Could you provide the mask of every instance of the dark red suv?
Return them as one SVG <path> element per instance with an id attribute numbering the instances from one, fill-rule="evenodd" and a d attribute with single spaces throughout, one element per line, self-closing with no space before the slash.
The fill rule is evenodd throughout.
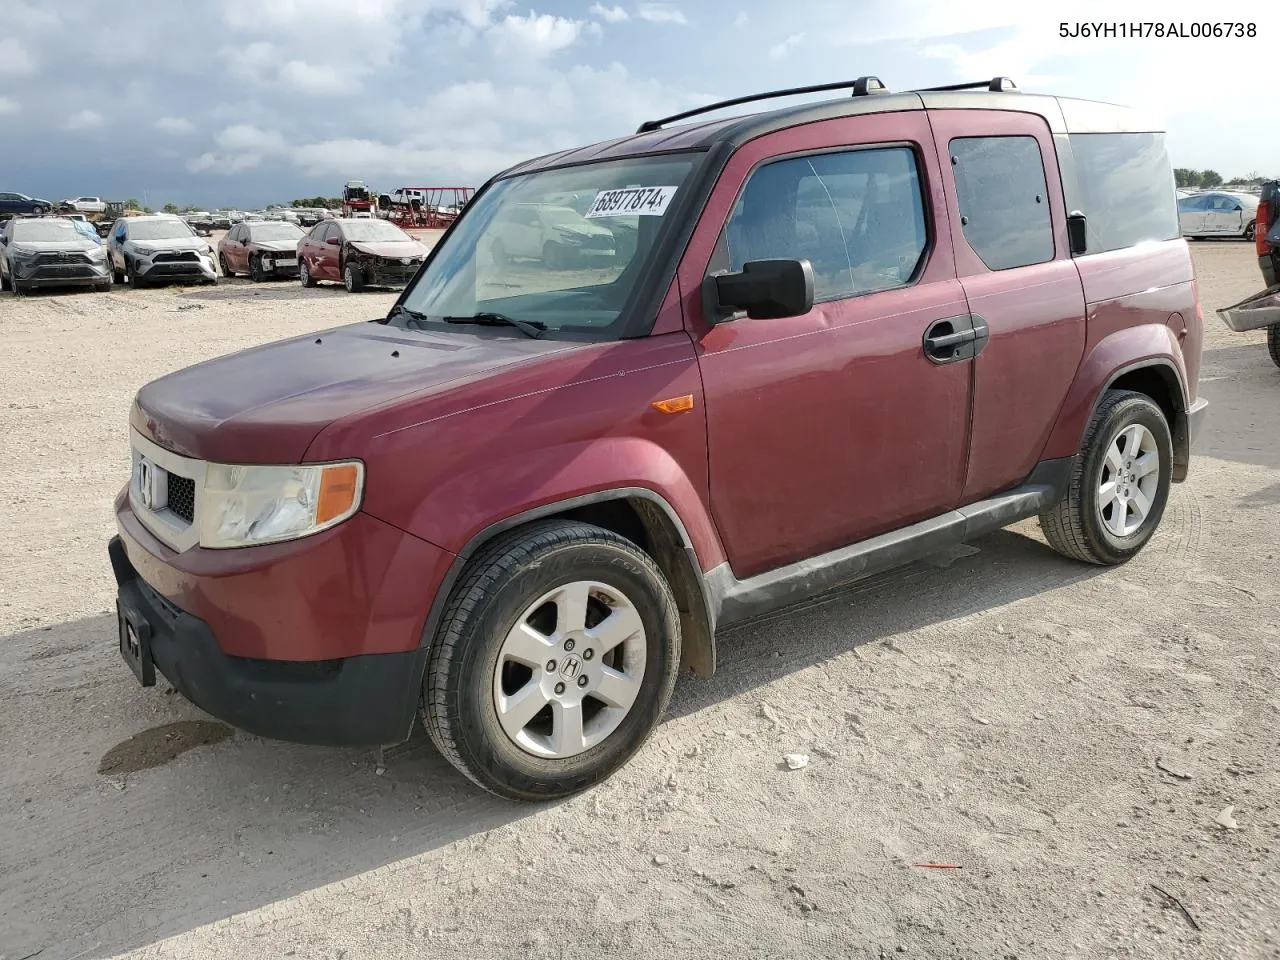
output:
<path id="1" fill-rule="evenodd" d="M 141 388 L 132 412 L 133 476 L 116 501 L 119 533 L 109 548 L 119 587 L 120 650 L 144 685 L 160 674 L 206 711 L 254 733 L 323 744 L 387 744 L 407 738 L 419 714 L 438 749 L 481 787 L 523 799 L 569 794 L 607 777 L 641 746 L 661 717 L 681 665 L 705 676 L 715 669 L 717 629 L 1037 514 L 1050 545 L 1077 561 L 1117 565 L 1135 555 L 1157 529 L 1173 482 L 1184 480 L 1205 401 L 1196 397 L 1202 323 L 1191 259 L 1180 235 L 1164 134 L 1121 107 L 1020 93 L 1006 81 L 894 94 L 867 79 L 786 93 L 853 87 L 853 96 L 753 115 L 671 126 L 702 111 L 645 124 L 635 135 L 526 162 L 490 180 L 440 242 L 387 317 L 267 345 L 180 371 Z M 553 260 L 493 255 L 497 239 L 511 251 L 509 208 L 540 204 L 577 211 L 557 237 L 566 254 Z M 602 227 L 614 237 L 588 257 L 571 254 Z"/>

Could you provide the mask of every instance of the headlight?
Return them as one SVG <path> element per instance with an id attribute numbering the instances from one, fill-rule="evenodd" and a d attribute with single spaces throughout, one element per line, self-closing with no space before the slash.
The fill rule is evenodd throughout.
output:
<path id="1" fill-rule="evenodd" d="M 104 247 L 99 245 L 89 249 L 88 254 L 91 260 L 104 260 L 106 257 L 106 251 Z"/>
<path id="2" fill-rule="evenodd" d="M 133 250 L 137 253 L 148 255 L 154 253 L 156 248 L 155 247 L 143 244 L 135 243 L 133 246 Z"/>
<path id="3" fill-rule="evenodd" d="M 18 246 L 11 246 L 9 253 L 12 259 L 27 260 L 36 257 L 39 251 L 35 249 Z"/>
<path id="4" fill-rule="evenodd" d="M 327 529 L 352 516 L 359 508 L 363 487 L 363 464 L 356 461 L 323 465 L 255 466 L 207 464 L 197 520 L 201 547 L 230 548 L 295 539 Z"/>

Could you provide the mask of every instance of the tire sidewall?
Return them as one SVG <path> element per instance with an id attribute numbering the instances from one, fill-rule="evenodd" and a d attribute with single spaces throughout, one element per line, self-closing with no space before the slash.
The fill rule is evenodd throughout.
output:
<path id="1" fill-rule="evenodd" d="M 626 762 L 644 743 L 664 711 L 674 685 L 679 660 L 678 617 L 670 590 L 646 564 L 623 548 L 604 542 L 559 545 L 540 555 L 499 586 L 471 620 L 464 624 L 451 678 L 461 678 L 448 693 L 458 710 L 457 746 L 472 769 L 503 768 L 503 788 L 533 795 L 562 794 L 579 790 L 603 779 Z M 603 742 L 575 756 L 564 759 L 539 758 L 524 751 L 509 738 L 499 723 L 493 692 L 494 675 L 504 638 L 532 602 L 557 586 L 577 580 L 595 580 L 621 591 L 632 602 L 644 626 L 647 647 L 645 671 L 635 703 L 620 725 Z"/>
<path id="2" fill-rule="evenodd" d="M 1129 559 L 1141 550 L 1159 526 L 1171 491 L 1173 462 L 1172 438 L 1168 424 L 1160 408 L 1145 396 L 1133 395 L 1121 400 L 1108 410 L 1094 435 L 1094 440 L 1086 454 L 1082 472 L 1082 501 L 1081 520 L 1088 536 L 1108 561 L 1114 563 Z M 1150 431 L 1155 439 L 1160 460 L 1158 475 L 1159 481 L 1152 508 L 1139 529 L 1127 537 L 1117 537 L 1105 526 L 1098 505 L 1098 491 L 1102 468 L 1108 449 L 1122 430 L 1135 423 L 1140 424 Z"/>

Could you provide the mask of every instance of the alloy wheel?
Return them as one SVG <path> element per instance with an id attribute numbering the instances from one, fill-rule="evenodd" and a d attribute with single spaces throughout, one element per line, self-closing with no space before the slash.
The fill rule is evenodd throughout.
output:
<path id="1" fill-rule="evenodd" d="M 504 639 L 494 671 L 493 692 L 500 727 L 519 748 L 537 757 L 563 759 L 585 752 L 605 740 L 626 718 L 639 693 L 647 661 L 646 631 L 634 605 L 620 589 L 594 581 L 573 581 L 544 594 L 526 608 Z"/>
<path id="2" fill-rule="evenodd" d="M 1111 441 L 1104 459 L 1099 480 L 1097 501 L 1100 517 L 1107 530 L 1116 537 L 1127 537 L 1137 532 L 1145 522 L 1152 509 L 1159 486 L 1160 457 L 1155 437 L 1144 425 L 1135 423 L 1123 428 Z"/>

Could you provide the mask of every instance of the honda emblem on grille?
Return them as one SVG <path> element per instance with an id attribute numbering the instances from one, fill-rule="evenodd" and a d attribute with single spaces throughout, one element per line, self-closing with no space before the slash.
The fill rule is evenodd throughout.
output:
<path id="1" fill-rule="evenodd" d="M 167 488 L 166 479 L 162 470 L 145 457 L 140 457 L 138 463 L 138 488 L 141 501 L 148 510 L 157 511 L 163 507 Z"/>

